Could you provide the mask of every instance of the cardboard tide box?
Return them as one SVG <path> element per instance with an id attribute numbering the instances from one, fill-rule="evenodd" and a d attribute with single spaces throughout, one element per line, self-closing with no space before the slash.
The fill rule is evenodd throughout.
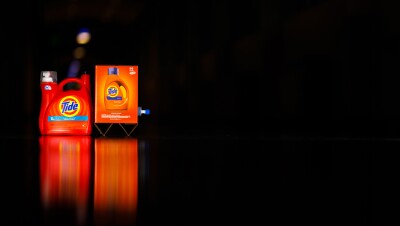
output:
<path id="1" fill-rule="evenodd" d="M 114 124 L 116 123 L 121 124 L 138 124 L 138 65 L 95 65 L 95 112 L 94 123 L 97 124 L 101 123 Z"/>

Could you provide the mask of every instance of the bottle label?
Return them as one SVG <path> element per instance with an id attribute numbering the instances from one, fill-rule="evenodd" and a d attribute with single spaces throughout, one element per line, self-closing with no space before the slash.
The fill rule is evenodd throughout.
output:
<path id="1" fill-rule="evenodd" d="M 112 84 L 107 87 L 107 97 L 106 95 L 107 100 L 122 100 L 122 96 L 119 96 L 119 87 L 115 85 Z"/>
<path id="2" fill-rule="evenodd" d="M 80 102 L 79 99 L 73 96 L 66 96 L 59 101 L 58 106 L 59 115 L 52 115 L 48 116 L 48 120 L 51 121 L 87 121 L 89 116 L 85 115 L 78 115 L 80 112 L 82 107 Z"/>

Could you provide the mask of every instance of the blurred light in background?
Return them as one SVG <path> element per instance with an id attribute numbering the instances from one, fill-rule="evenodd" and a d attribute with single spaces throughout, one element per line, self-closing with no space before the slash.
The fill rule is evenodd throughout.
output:
<path id="1" fill-rule="evenodd" d="M 81 28 L 78 33 L 76 39 L 78 44 L 82 44 L 80 45 L 86 44 L 90 41 L 91 35 L 88 29 L 86 28 Z"/>
<path id="2" fill-rule="evenodd" d="M 80 64 L 79 60 L 75 60 L 71 61 L 68 72 L 68 77 L 77 77 L 80 69 Z"/>
<path id="3" fill-rule="evenodd" d="M 68 77 L 77 77 L 80 69 L 80 60 L 84 58 L 86 54 L 86 50 L 83 46 L 79 46 L 74 49 L 73 53 L 73 57 L 74 59 L 70 64 L 68 72 Z M 91 35 L 88 29 L 86 28 L 81 28 L 78 32 L 76 39 L 77 44 L 81 45 L 85 45 L 86 44 L 90 41 Z"/>
<path id="4" fill-rule="evenodd" d="M 81 59 L 85 56 L 85 52 L 86 52 L 85 48 L 81 47 L 77 47 L 76 49 L 75 47 L 74 54 L 74 58 L 77 59 Z"/>

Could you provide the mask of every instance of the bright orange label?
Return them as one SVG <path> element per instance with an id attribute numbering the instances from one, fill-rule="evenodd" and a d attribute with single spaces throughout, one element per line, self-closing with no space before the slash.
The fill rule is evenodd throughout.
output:
<path id="1" fill-rule="evenodd" d="M 48 111 L 48 121 L 87 121 L 88 119 L 89 111 L 88 106 L 87 104 L 82 102 L 77 96 L 73 95 L 69 95 L 62 98 L 55 104 L 51 106 L 50 107 Z"/>
<path id="2" fill-rule="evenodd" d="M 138 121 L 138 65 L 96 65 L 95 70 L 95 123 L 121 123 L 136 124 Z"/>

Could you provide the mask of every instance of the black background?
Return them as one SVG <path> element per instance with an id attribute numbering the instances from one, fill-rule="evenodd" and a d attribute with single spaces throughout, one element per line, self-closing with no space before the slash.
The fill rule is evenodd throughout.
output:
<path id="1" fill-rule="evenodd" d="M 56 70 L 60 81 L 66 76 L 76 46 L 75 37 L 80 27 L 88 27 L 92 34 L 92 39 L 86 46 L 86 55 L 81 61 L 81 71 L 85 70 L 94 76 L 94 66 L 100 64 L 139 65 L 139 105 L 151 110 L 151 115 L 139 117 L 140 125 L 136 133 L 151 135 L 175 133 L 234 133 L 280 135 L 376 136 L 397 137 L 400 111 L 398 100 L 400 96 L 399 85 L 399 17 L 397 11 L 399 5 L 396 1 L 344 0 L 225 1 L 53 1 L 42 0 L 27 2 L 10 1 L 1 17 L 2 55 L 1 73 L 2 77 L 1 113 L 2 133 L 9 135 L 38 134 L 37 122 L 40 102 L 39 76 L 41 70 Z"/>
<path id="2" fill-rule="evenodd" d="M 3 207 L 1 221 L 8 225 L 16 223 L 46 225 L 43 221 L 53 216 L 57 226 L 76 220 L 75 213 L 62 211 L 42 216 L 42 203 L 40 199 L 39 155 L 42 151 L 37 138 L 40 98 L 39 76 L 42 70 L 56 70 L 60 81 L 66 77 L 76 46 L 75 37 L 80 27 L 87 27 L 93 34 L 79 69 L 94 75 L 95 64 L 139 65 L 139 105 L 151 110 L 151 115 L 139 117 L 140 124 L 134 133 L 139 142 L 145 194 L 139 214 L 145 218 L 140 225 L 192 225 L 209 223 L 276 222 L 333 225 L 344 221 L 371 225 L 396 220 L 392 206 L 398 196 L 398 161 L 400 116 L 399 99 L 399 2 L 386 0 L 303 0 L 197 1 L 59 0 L 36 0 L 3 2 L 1 17 L 1 115 L 2 151 Z M 89 212 L 86 217 L 90 221 L 94 215 Z M 90 159 L 94 160 L 97 152 L 93 151 Z M 172 139 L 162 139 L 171 135 Z"/>

